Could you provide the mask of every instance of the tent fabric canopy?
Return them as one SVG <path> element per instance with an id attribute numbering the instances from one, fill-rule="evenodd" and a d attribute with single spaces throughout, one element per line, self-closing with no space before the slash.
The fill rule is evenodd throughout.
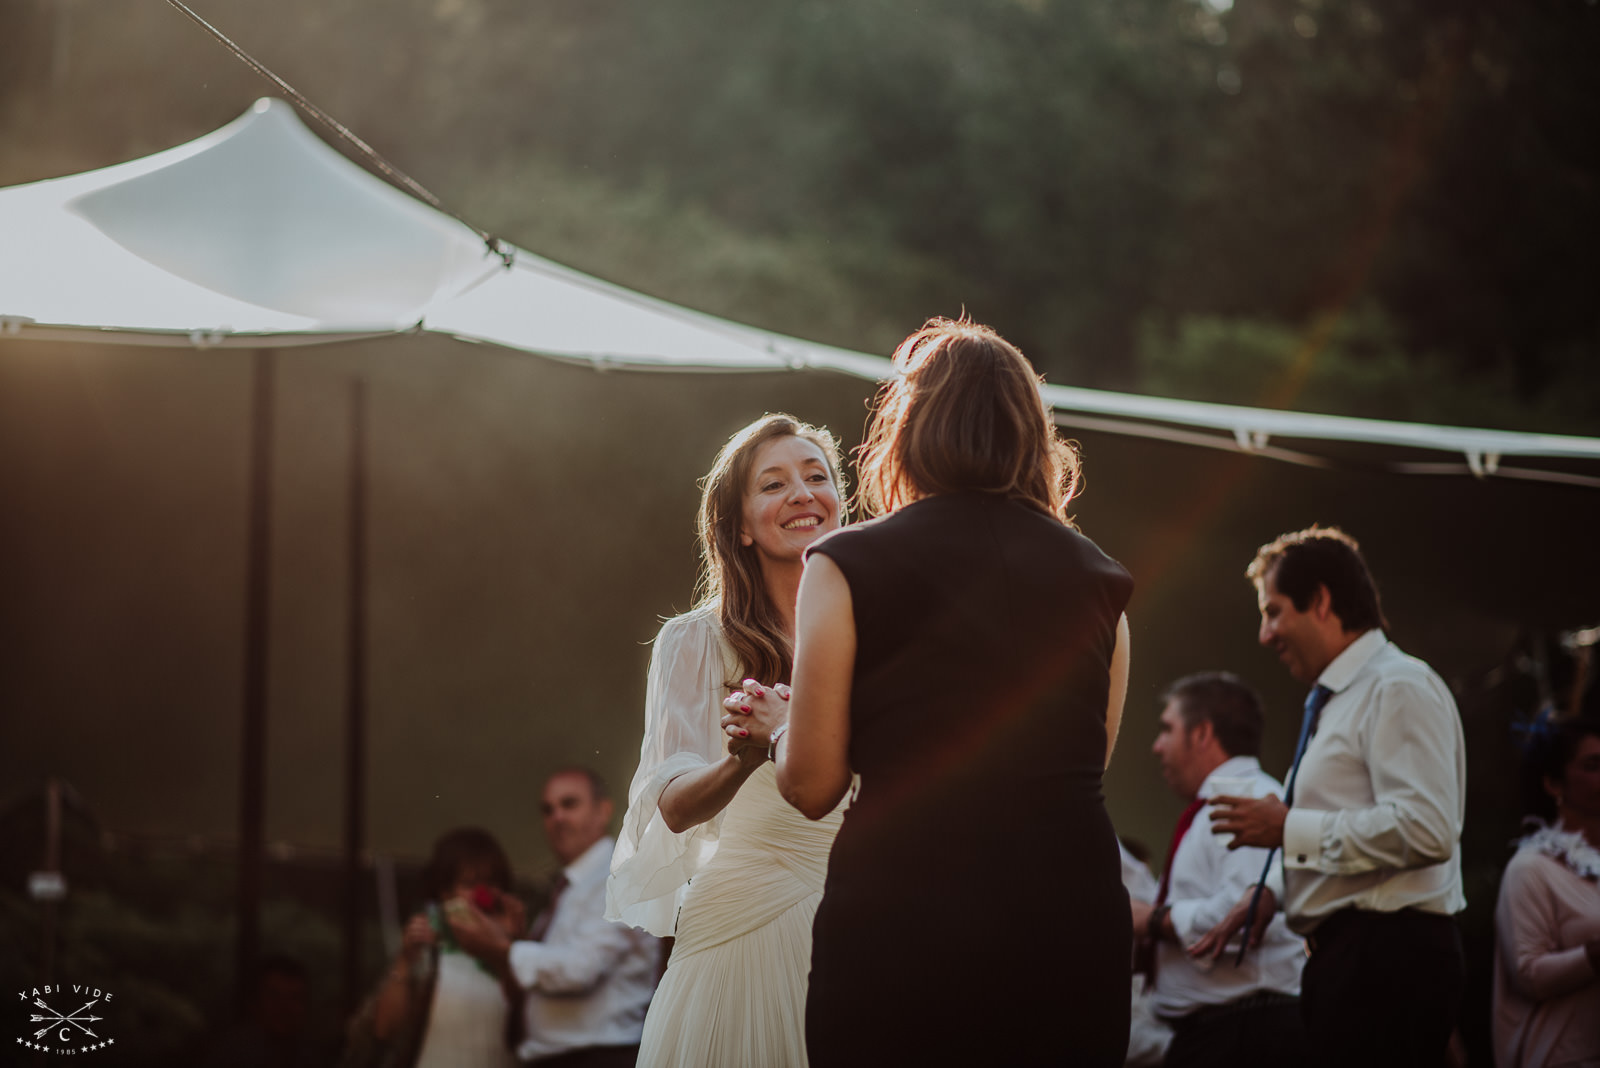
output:
<path id="1" fill-rule="evenodd" d="M 878 381 L 894 374 L 890 361 L 742 325 L 635 293 L 516 248 L 509 267 L 472 229 L 370 174 L 316 137 L 286 102 L 265 97 L 229 125 L 182 146 L 100 170 L 0 190 L 0 230 L 9 238 L 0 249 L 0 336 L 211 347 L 277 347 L 421 330 L 605 368 L 710 371 L 825 369 Z M 1059 413 L 1080 415 L 1079 426 L 1235 448 L 1284 459 L 1314 460 L 1267 445 L 1275 440 L 1347 441 L 1455 454 L 1473 474 L 1513 473 L 1497 465 L 1508 456 L 1600 460 L 1600 439 L 1426 425 L 1263 409 L 1046 385 L 1042 397 Z M 1600 479 L 1560 472 L 1522 473 L 1600 487 Z"/>
<path id="2" fill-rule="evenodd" d="M 315 137 L 281 101 L 261 101 L 234 123 L 186 145 L 102 170 L 0 190 L 0 219 L 11 238 L 0 256 L 0 311 L 16 334 L 32 324 L 212 339 L 243 333 L 257 346 L 268 336 L 365 334 L 409 328 L 432 300 L 485 276 L 490 270 L 482 243 L 463 227 L 356 167 Z"/>
<path id="3" fill-rule="evenodd" d="M 710 371 L 830 369 L 878 381 L 893 373 L 889 360 L 767 332 L 661 301 L 581 273 L 519 249 L 512 267 L 457 297 L 432 306 L 423 318 L 422 329 L 605 368 Z"/>

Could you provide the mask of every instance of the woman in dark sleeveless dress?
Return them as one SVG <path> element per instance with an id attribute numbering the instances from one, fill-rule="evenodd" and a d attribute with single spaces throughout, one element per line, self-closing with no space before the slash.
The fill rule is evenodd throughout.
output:
<path id="1" fill-rule="evenodd" d="M 1126 685 L 1128 574 L 1063 519 L 1077 480 L 1077 455 L 1058 438 L 1023 354 L 986 327 L 937 319 L 902 343 L 894 358 L 902 376 L 883 386 L 860 458 L 860 502 L 877 518 L 827 537 L 812 547 L 800 590 L 793 690 L 750 682 L 728 701 L 731 745 L 760 745 L 774 754 L 784 797 L 812 819 L 831 812 L 857 772 L 861 785 L 836 840 L 815 927 L 807 1022 L 808 1053 L 815 1068 L 851 1064 L 1121 1065 L 1127 1041 L 1130 923 L 1115 837 L 1103 804 L 1101 778 L 1119 722 Z"/>

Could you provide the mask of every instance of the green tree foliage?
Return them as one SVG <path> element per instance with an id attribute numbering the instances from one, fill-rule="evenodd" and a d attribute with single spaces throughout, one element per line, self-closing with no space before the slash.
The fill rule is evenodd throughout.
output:
<path id="1" fill-rule="evenodd" d="M 1488 379 L 1464 380 L 1445 359 L 1435 354 L 1412 355 L 1400 341 L 1394 324 L 1375 304 L 1369 303 L 1336 318 L 1323 319 L 1306 328 L 1268 319 L 1192 316 L 1170 324 L 1147 321 L 1140 339 L 1141 383 L 1153 393 L 1219 402 L 1293 408 L 1359 417 L 1516 428 L 1529 418 L 1527 405 L 1517 402 L 1509 370 Z M 1560 411 L 1538 412 L 1542 422 L 1560 425 L 1569 418 Z"/>
<path id="2" fill-rule="evenodd" d="M 612 279 L 707 310 L 878 352 L 925 316 L 966 310 L 998 325 L 1059 382 L 1154 390 L 1172 383 L 1143 376 L 1142 322 L 1281 323 L 1290 337 L 1379 308 L 1395 374 L 1410 383 L 1417 418 L 1466 411 L 1461 391 L 1493 394 L 1507 421 L 1573 428 L 1600 422 L 1599 315 L 1591 295 L 1600 279 L 1600 150 L 1592 133 L 1600 110 L 1600 6 L 1585 0 L 1355 0 L 919 0 L 779 0 L 754 6 L 723 0 L 337 0 L 289 0 L 273 5 L 201 0 L 200 11 L 482 226 Z M 0 160 L 0 181 L 18 181 L 110 162 L 192 137 L 236 114 L 265 85 L 159 0 L 80 5 L 20 0 L 2 13 L 8 50 L 35 57 L 0 79 L 0 137 L 16 149 Z M 1258 381 L 1230 399 L 1260 396 Z"/>
<path id="3" fill-rule="evenodd" d="M 742 228 L 782 235 L 819 235 L 852 245 L 864 240 L 937 267 L 914 293 L 874 288 L 906 318 L 965 307 L 976 316 L 1000 323 L 1048 368 L 1081 379 L 1126 382 L 1132 326 L 1147 303 L 1178 189 L 1174 158 L 1196 98 L 1197 43 L 1173 31 L 1174 13 L 1188 5 L 1163 2 L 1030 4 L 947 0 L 917 5 L 871 0 L 850 4 L 796 3 L 756 7 L 696 0 L 673 6 L 634 4 L 627 21 L 645 24 L 651 45 L 632 74 L 630 96 L 617 95 L 619 122 L 602 122 L 568 157 L 581 166 L 658 176 L 672 198 L 701 202 Z"/>
<path id="4" fill-rule="evenodd" d="M 1234 90 L 1215 114 L 1217 138 L 1183 212 L 1190 235 L 1174 243 L 1181 266 L 1157 303 L 1165 312 L 1271 316 L 1308 324 L 1367 300 L 1385 308 L 1419 388 L 1431 377 L 1467 378 L 1477 390 L 1529 403 L 1575 427 L 1595 424 L 1596 406 L 1571 404 L 1571 390 L 1595 397 L 1595 374 L 1578 366 L 1600 335 L 1593 303 L 1582 296 L 1600 276 L 1595 127 L 1600 77 L 1585 57 L 1600 40 L 1600 8 L 1584 2 L 1515 5 L 1408 0 L 1333 5 L 1307 0 L 1262 0 L 1241 4 L 1220 22 Z"/>

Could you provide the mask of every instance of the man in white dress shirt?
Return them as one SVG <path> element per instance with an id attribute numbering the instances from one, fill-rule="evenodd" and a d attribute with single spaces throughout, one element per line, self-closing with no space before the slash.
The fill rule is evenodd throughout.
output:
<path id="1" fill-rule="evenodd" d="M 1280 915 L 1267 927 L 1259 949 L 1237 965 L 1232 954 L 1217 962 L 1192 959 L 1185 948 L 1211 930 L 1260 877 L 1269 853 L 1260 847 L 1231 850 L 1203 819 L 1190 823 L 1205 801 L 1214 796 L 1264 797 L 1283 794 L 1281 784 L 1261 770 L 1258 759 L 1265 720 L 1257 693 L 1231 673 L 1209 672 L 1184 677 L 1167 688 L 1154 749 L 1169 787 L 1188 804 L 1167 863 L 1167 875 L 1153 905 L 1133 902 L 1134 935 L 1145 940 L 1154 957 L 1148 972 L 1156 1014 L 1171 1024 L 1175 1034 L 1166 1054 L 1165 1067 L 1226 1065 L 1230 1068 L 1276 1068 L 1302 1060 L 1307 1052 L 1298 999 L 1305 946 Z"/>
<path id="2" fill-rule="evenodd" d="M 1261 643 L 1276 653 L 1296 679 L 1313 688 L 1307 702 L 1302 753 L 1291 775 L 1289 803 L 1273 798 L 1213 807 L 1213 827 L 1233 837 L 1230 845 L 1283 849 L 1283 905 L 1290 927 L 1305 936 L 1312 952 L 1302 976 L 1302 1008 L 1311 1048 L 1322 1064 L 1419 1066 L 1445 1063 L 1464 981 L 1462 950 L 1453 915 L 1464 908 L 1459 845 L 1465 811 L 1465 749 L 1459 715 L 1449 690 L 1432 668 L 1389 643 L 1377 588 L 1354 540 L 1339 530 L 1315 528 L 1284 535 L 1261 549 L 1246 572 L 1257 588 Z M 1248 896 L 1193 951 L 1217 956 L 1223 940 L 1246 921 Z M 1267 889 L 1259 913 L 1269 916 L 1277 901 Z"/>
<path id="3" fill-rule="evenodd" d="M 558 772 L 545 783 L 541 806 L 546 837 L 563 868 L 553 890 L 550 906 L 534 920 L 527 938 L 510 941 L 473 908 L 449 918 L 459 944 L 494 970 L 508 990 L 521 991 L 524 1028 L 516 1052 L 520 1061 L 550 1068 L 631 1068 L 636 1058 L 646 1012 L 659 975 L 660 941 L 644 932 L 604 920 L 605 888 L 615 841 L 606 834 L 614 809 L 600 777 L 588 769 L 573 768 Z"/>

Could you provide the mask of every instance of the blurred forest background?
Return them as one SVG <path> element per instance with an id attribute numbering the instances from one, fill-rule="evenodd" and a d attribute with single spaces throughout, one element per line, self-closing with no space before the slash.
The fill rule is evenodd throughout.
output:
<path id="1" fill-rule="evenodd" d="M 474 223 L 530 250 L 660 298 L 786 333 L 882 355 L 928 315 L 967 311 L 1017 342 L 1053 383 L 1375 417 L 1582 434 L 1600 434 L 1600 5 L 1590 0 L 847 0 L 274 0 L 199 0 L 195 9 Z M 337 1029 L 337 791 L 342 674 L 345 387 L 359 373 L 373 388 L 372 850 L 416 859 L 446 826 L 481 821 L 503 838 L 524 876 L 549 866 L 533 812 L 542 774 L 571 759 L 591 759 L 622 792 L 634 763 L 645 662 L 658 617 L 690 604 L 694 483 L 725 436 L 764 409 L 790 409 L 859 441 L 864 384 L 821 376 L 603 376 L 515 354 L 403 340 L 280 353 L 269 789 L 270 866 L 263 942 L 311 961 L 322 1028 Z M 125 991 L 124 1063 L 181 1063 L 227 1015 L 237 726 L 248 367 L 215 354 L 3 342 L 0 349 L 0 986 L 37 981 L 36 907 L 19 890 L 37 859 L 43 775 L 71 780 L 61 972 Z M 1401 644 L 1439 666 L 1461 700 L 1472 756 L 1468 927 L 1480 1006 L 1496 880 L 1518 820 L 1508 720 L 1563 692 L 1572 668 L 1552 636 L 1600 616 L 1594 490 L 1301 471 L 1253 459 L 1084 432 L 1089 487 L 1079 519 L 1136 576 L 1134 694 L 1107 795 L 1119 828 L 1160 850 L 1177 812 L 1148 755 L 1159 688 L 1181 672 L 1225 666 L 1252 678 L 1276 710 L 1299 708 L 1297 687 L 1253 645 L 1254 602 L 1239 575 L 1255 544 L 1310 521 L 1344 523 L 1365 541 Z M 165 149 L 220 127 L 272 89 L 162 0 L 0 0 L 0 186 L 83 171 Z M 1266 765 L 1281 768 L 1293 743 L 1274 718 Z M 364 962 L 382 966 L 375 921 Z M 1467 1037 L 1482 1052 L 1481 1010 Z"/>
<path id="2" fill-rule="evenodd" d="M 1202 0 L 777 0 L 759 5 L 717 0 L 282 0 L 271 5 L 207 0 L 197 10 L 479 226 L 580 269 L 703 310 L 859 350 L 884 352 L 931 308 L 962 308 L 1003 328 L 1056 382 L 1435 422 L 1577 431 L 1600 424 L 1600 304 L 1593 299 L 1600 255 L 1600 141 L 1594 137 L 1600 93 L 1600 7 L 1588 0 L 1243 0 L 1225 11 Z M 220 126 L 269 87 L 160 0 L 5 0 L 0 37 L 0 183 L 13 184 L 134 158 Z M 1309 349 L 1321 354 L 1307 383 L 1298 373 Z"/>

